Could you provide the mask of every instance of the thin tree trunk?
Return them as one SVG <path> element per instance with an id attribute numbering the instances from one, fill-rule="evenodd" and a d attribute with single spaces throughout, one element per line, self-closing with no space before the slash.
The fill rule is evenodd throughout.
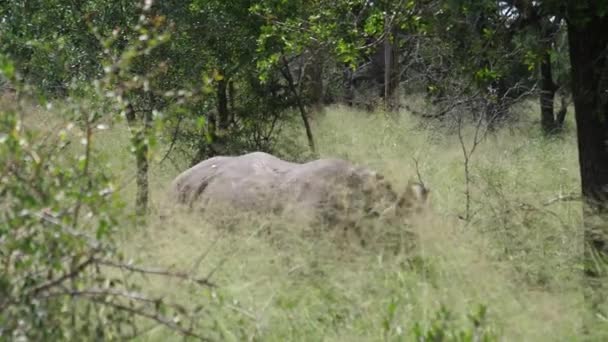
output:
<path id="1" fill-rule="evenodd" d="M 388 13 L 385 18 L 385 23 L 384 54 L 384 106 L 386 111 L 394 111 L 397 107 L 397 101 L 396 97 L 399 80 L 400 71 L 398 69 L 398 48 L 397 37 L 392 26 Z"/>
<path id="2" fill-rule="evenodd" d="M 148 173 L 149 169 L 148 152 L 149 148 L 147 143 L 141 141 L 140 147 L 136 148 L 136 156 L 137 178 L 136 211 L 137 215 L 141 217 L 145 216 L 147 212 L 149 197 L 149 186 Z"/>
<path id="3" fill-rule="evenodd" d="M 393 27 L 392 31 L 393 35 L 393 40 L 391 48 L 391 77 L 390 79 L 391 83 L 390 87 L 391 91 L 392 110 L 398 109 L 399 101 L 399 85 L 401 74 L 401 69 L 399 63 L 399 53 L 400 55 L 398 36 Z"/>
<path id="4" fill-rule="evenodd" d="M 310 102 L 312 105 L 312 110 L 313 114 L 322 112 L 323 106 L 323 60 L 324 54 L 317 48 L 316 51 L 312 52 L 311 63 L 307 70 L 307 85 Z"/>
<path id="5" fill-rule="evenodd" d="M 608 211 L 608 111 L 608 34 L 608 17 L 599 18 L 595 9 L 577 12 L 569 21 L 568 33 L 572 71 L 572 87 L 576 120 L 582 193 L 585 200 L 584 212 L 585 262 L 585 271 L 587 275 L 596 276 L 603 273 L 598 260 L 604 260 L 608 254 L 607 236 L 608 230 L 606 215 Z M 583 17 L 589 21 L 582 22 Z"/>
<path id="6" fill-rule="evenodd" d="M 149 152 L 149 147 L 146 139 L 149 133 L 151 125 L 151 111 L 145 111 L 141 117 L 141 124 L 138 124 L 138 118 L 133 108 L 130 104 L 127 109 L 126 118 L 131 131 L 131 136 L 132 144 L 135 150 L 136 164 L 136 192 L 135 207 L 136 213 L 140 218 L 144 218 L 147 213 L 149 198 L 149 182 L 148 178 L 149 164 L 148 156 Z"/>
<path id="7" fill-rule="evenodd" d="M 229 125 L 229 121 L 228 96 L 228 82 L 224 79 L 217 81 L 217 100 L 218 122 L 218 128 L 223 131 L 227 129 Z"/>
<path id="8" fill-rule="evenodd" d="M 393 91 L 392 86 L 392 70 L 393 58 L 392 45 L 390 40 L 391 34 L 391 29 L 389 21 L 389 16 L 390 15 L 386 14 L 385 18 L 385 22 L 384 55 L 384 106 L 386 111 L 392 111 L 393 107 L 392 95 Z"/>
<path id="9" fill-rule="evenodd" d="M 228 82 L 228 91 L 229 107 L 228 112 L 229 110 L 229 124 L 234 124 L 235 120 L 236 102 L 236 91 L 234 83 L 232 80 Z"/>
<path id="10" fill-rule="evenodd" d="M 353 72 L 349 66 L 345 65 L 343 68 L 343 84 L 345 93 L 344 94 L 344 99 L 347 105 L 352 107 L 354 104 L 354 93 L 353 76 Z"/>
<path id="11" fill-rule="evenodd" d="M 541 126 L 544 133 L 549 134 L 555 133 L 557 127 L 554 112 L 554 102 L 556 87 L 553 81 L 552 72 L 552 66 L 550 58 L 550 54 L 547 49 L 543 54 L 540 65 L 541 87 L 540 97 L 541 115 Z"/>
<path id="12" fill-rule="evenodd" d="M 562 91 L 558 93 L 560 93 L 560 108 L 556 115 L 556 124 L 558 128 L 558 129 L 562 129 L 564 125 L 566 114 L 567 116 L 568 107 L 567 94 L 566 94 Z"/>
<path id="13" fill-rule="evenodd" d="M 310 148 L 313 153 L 316 153 L 316 149 L 313 136 L 311 127 L 309 122 L 307 113 L 303 103 L 295 85 L 293 77 L 289 69 L 289 65 L 284 56 L 283 59 L 283 68 L 281 68 L 284 77 L 288 83 L 288 86 L 294 97 L 304 124 L 308 142 Z"/>

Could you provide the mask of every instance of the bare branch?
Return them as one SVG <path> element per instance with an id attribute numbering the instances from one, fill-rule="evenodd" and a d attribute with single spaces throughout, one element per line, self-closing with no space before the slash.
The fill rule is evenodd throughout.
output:
<path id="1" fill-rule="evenodd" d="M 126 299 L 133 300 L 139 302 L 143 302 L 151 304 L 156 304 L 162 300 L 154 298 L 149 298 L 139 293 L 126 291 L 122 291 L 113 289 L 94 289 L 78 290 L 73 290 L 65 289 L 62 291 L 57 291 L 49 292 L 40 298 L 47 298 L 65 296 L 70 296 L 77 297 L 75 296 L 88 297 L 106 297 L 110 296 L 115 297 L 121 297 Z"/>
<path id="2" fill-rule="evenodd" d="M 177 140 L 177 138 L 181 124 L 185 116 L 181 115 L 180 115 L 174 131 L 172 137 L 170 145 L 167 151 L 162 159 L 160 160 L 159 164 L 161 164 L 167 159 L 169 155 L 173 150 L 175 143 Z"/>
<path id="3" fill-rule="evenodd" d="M 416 157 L 412 157 L 413 160 L 415 164 L 415 168 L 417 176 L 419 183 L 423 186 L 421 187 L 425 188 L 425 185 L 422 179 L 419 166 L 419 162 L 417 158 Z"/>
<path id="4" fill-rule="evenodd" d="M 89 266 L 94 262 L 95 258 L 92 255 L 83 262 L 79 264 L 72 268 L 70 272 L 63 275 L 58 278 L 52 280 L 42 284 L 38 286 L 27 292 L 26 296 L 36 295 L 40 293 L 48 290 L 54 287 L 59 285 L 65 281 L 71 280 L 76 277 Z"/>
<path id="5" fill-rule="evenodd" d="M 166 270 L 156 269 L 149 269 L 139 266 L 120 263 L 108 260 L 103 260 L 95 259 L 96 263 L 105 266 L 129 271 L 142 274 L 165 276 L 191 281 L 199 285 L 203 286 L 212 287 L 216 287 L 216 285 L 212 283 L 206 278 L 197 279 L 190 276 L 186 273 L 176 272 L 171 272 Z"/>
<path id="6" fill-rule="evenodd" d="M 198 334 L 191 329 L 187 329 L 177 324 L 171 319 L 163 316 L 157 313 L 150 313 L 145 311 L 144 309 L 131 307 L 124 305 L 116 303 L 110 302 L 95 298 L 91 298 L 91 302 L 92 301 L 101 305 L 111 307 L 121 311 L 124 311 L 134 315 L 147 318 L 157 322 L 160 324 L 180 333 L 185 336 L 192 337 L 202 341 L 210 341 L 209 339 L 203 336 Z"/>

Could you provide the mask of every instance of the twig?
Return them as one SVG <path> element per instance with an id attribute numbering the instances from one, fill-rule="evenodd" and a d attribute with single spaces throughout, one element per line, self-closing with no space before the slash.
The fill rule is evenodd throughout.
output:
<path id="1" fill-rule="evenodd" d="M 419 162 L 417 158 L 416 157 L 412 157 L 413 160 L 415 164 L 415 167 L 418 180 L 420 184 L 423 188 L 426 188 L 421 176 L 419 165 Z"/>
<path id="2" fill-rule="evenodd" d="M 186 336 L 196 338 L 202 341 L 209 341 L 209 339 L 200 335 L 196 333 L 190 329 L 186 329 L 175 323 L 170 319 L 166 317 L 156 314 L 149 313 L 144 310 L 137 308 L 130 307 L 116 303 L 110 302 L 95 298 L 91 298 L 91 301 L 123 311 L 139 316 L 147 318 L 155 321 L 162 325 L 163 325 Z"/>
<path id="3" fill-rule="evenodd" d="M 43 298 L 47 298 L 63 296 L 79 296 L 83 297 L 87 296 L 98 297 L 105 297 L 109 296 L 116 297 L 120 297 L 140 302 L 143 302 L 151 304 L 156 304 L 160 302 L 160 299 L 154 299 L 146 297 L 142 294 L 134 292 L 123 291 L 112 289 L 95 289 L 78 290 L 71 290 L 67 289 L 63 291 L 54 291 L 40 297 Z"/>
<path id="4" fill-rule="evenodd" d="M 253 314 L 247 311 L 246 310 L 230 304 L 227 304 L 227 307 L 249 318 L 254 321 L 257 321 L 257 317 Z"/>
<path id="5" fill-rule="evenodd" d="M 583 198 L 579 195 L 572 193 L 570 194 L 561 194 L 558 196 L 549 200 L 545 201 L 543 204 L 544 206 L 548 206 L 557 202 L 568 201 L 578 201 L 582 199 Z"/>
<path id="6" fill-rule="evenodd" d="M 104 266 L 116 268 L 126 270 L 137 273 L 143 274 L 165 276 L 186 280 L 192 281 L 202 286 L 217 287 L 206 278 L 197 279 L 192 277 L 185 273 L 177 272 L 172 272 L 164 270 L 156 269 L 149 269 L 138 266 L 130 265 L 116 262 L 108 260 L 102 260 L 96 259 L 96 263 Z"/>
<path id="7" fill-rule="evenodd" d="M 184 118 L 184 117 L 185 116 L 181 115 L 176 125 L 176 127 L 173 133 L 171 142 L 169 147 L 163 158 L 160 160 L 159 164 L 161 164 L 167 159 L 169 155 L 172 151 L 176 142 L 178 133 L 179 133 L 179 129 Z"/>
<path id="8" fill-rule="evenodd" d="M 93 289 L 75 290 L 64 289 L 64 291 L 52 291 L 40 298 L 48 298 L 61 296 L 82 297 L 91 297 L 95 298 L 104 297 L 119 297 L 138 302 L 143 303 L 151 304 L 155 306 L 161 304 L 178 312 L 186 312 L 186 309 L 180 305 L 168 303 L 164 303 L 162 298 L 151 298 L 147 297 L 143 294 L 135 292 L 117 290 L 115 289 L 107 289 L 91 288 Z"/>
<path id="9" fill-rule="evenodd" d="M 82 238 L 86 240 L 88 245 L 95 251 L 97 251 L 101 248 L 102 244 L 100 241 L 92 237 L 91 237 L 84 233 L 76 230 L 63 224 L 56 219 L 52 216 L 48 214 L 44 213 L 38 213 L 34 212 L 28 214 L 40 218 L 40 219 L 57 227 L 64 233 L 72 236 L 78 238 Z"/>
<path id="10" fill-rule="evenodd" d="M 76 277 L 80 273 L 87 267 L 92 264 L 95 260 L 93 256 L 90 256 L 88 259 L 72 268 L 71 271 L 58 278 L 52 280 L 42 284 L 29 291 L 26 295 L 27 296 L 31 295 L 35 295 L 41 292 L 48 290 L 53 287 L 57 286 L 66 280 L 70 280 Z"/>

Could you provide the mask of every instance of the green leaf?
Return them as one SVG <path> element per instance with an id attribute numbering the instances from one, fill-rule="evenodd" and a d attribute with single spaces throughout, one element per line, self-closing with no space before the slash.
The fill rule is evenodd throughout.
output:
<path id="1" fill-rule="evenodd" d="M 13 62 L 7 58 L 3 56 L 0 56 L 0 74 L 5 76 L 8 79 L 14 79 L 15 75 L 15 67 Z"/>
<path id="2" fill-rule="evenodd" d="M 198 131 L 201 131 L 205 126 L 206 122 L 206 118 L 203 116 L 199 116 L 196 120 L 196 127 Z"/>

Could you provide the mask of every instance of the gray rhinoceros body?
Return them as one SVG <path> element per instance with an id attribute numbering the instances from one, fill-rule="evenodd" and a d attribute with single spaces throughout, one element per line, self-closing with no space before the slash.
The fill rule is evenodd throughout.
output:
<path id="1" fill-rule="evenodd" d="M 211 158 L 200 163 L 185 171 L 174 180 L 171 191 L 177 202 L 207 212 L 213 209 L 241 212 L 256 212 L 264 214 L 276 214 L 295 219 L 313 219 L 332 224 L 347 221 L 351 223 L 364 217 L 377 216 L 382 212 L 395 211 L 411 206 L 413 198 L 408 198 L 417 195 L 411 186 L 400 198 L 392 189 L 389 183 L 379 174 L 365 167 L 354 165 L 348 161 L 337 159 L 321 159 L 301 164 L 288 162 L 263 152 L 254 152 L 242 156 L 228 157 L 224 156 Z M 417 194 L 426 199 L 426 188 L 423 194 L 418 190 Z"/>

